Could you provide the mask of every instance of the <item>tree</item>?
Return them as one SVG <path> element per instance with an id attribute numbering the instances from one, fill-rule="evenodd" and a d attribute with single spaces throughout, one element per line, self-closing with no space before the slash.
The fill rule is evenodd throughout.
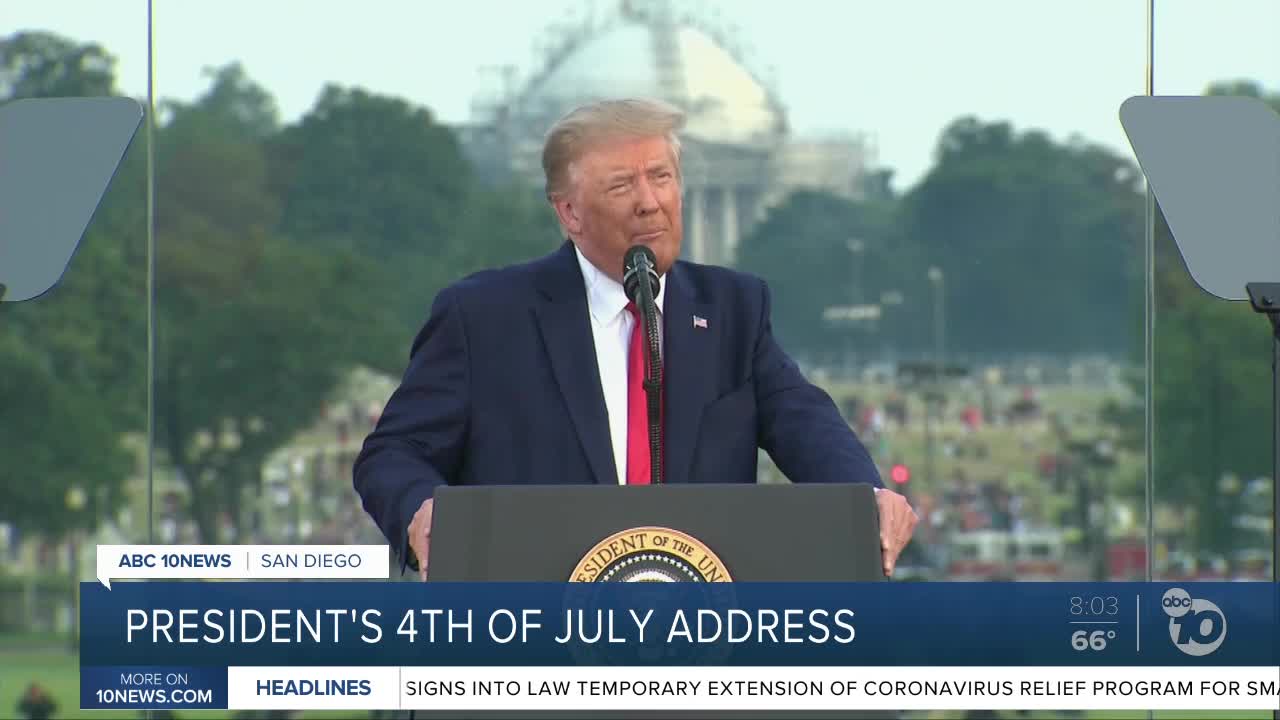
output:
<path id="1" fill-rule="evenodd" d="M 1075 139 L 1059 145 L 1038 129 L 1018 133 L 1007 122 L 985 123 L 970 117 L 953 121 L 939 140 L 934 168 L 904 197 L 903 225 L 908 236 L 921 247 L 929 263 L 940 267 L 945 273 L 949 347 L 971 351 L 1123 352 L 1132 347 L 1132 326 L 1118 310 L 1126 306 L 1138 277 L 1143 219 L 1138 170 L 1132 163 L 1104 148 Z"/>
<path id="2" fill-rule="evenodd" d="M 427 109 L 413 106 L 401 99 L 330 85 L 325 88 L 315 106 L 295 125 L 286 128 L 272 144 L 273 183 L 283 203 L 282 231 L 299 241 L 346 245 L 381 261 L 397 259 L 407 253 L 430 254 L 449 239 L 471 186 L 471 173 L 452 131 L 438 124 Z"/>
<path id="3" fill-rule="evenodd" d="M 0 411 L 0 422 L 5 430 L 0 436 L 0 453 L 6 460 L 0 467 L 0 487 L 4 487 L 5 501 L 0 506 L 0 520 L 21 530 L 56 538 L 73 529 L 92 529 L 108 510 L 121 502 L 122 482 L 131 468 L 131 459 L 121 442 L 120 430 L 93 399 L 81 400 L 48 364 L 48 350 L 28 345 L 13 332 L 0 332 L 0 394 L 7 407 Z M 67 496 L 74 487 L 85 491 L 90 503 L 87 511 L 73 515 L 68 511 Z"/>
<path id="4" fill-rule="evenodd" d="M 390 372 L 402 370 L 406 339 L 419 328 L 434 291 L 455 277 L 452 260 L 458 257 L 459 233 L 473 190 L 473 177 L 453 131 L 437 123 L 431 112 L 398 98 L 332 85 L 325 87 L 314 107 L 295 124 L 285 128 L 268 144 L 271 189 L 281 202 L 280 233 L 312 248 L 346 248 L 369 260 L 378 270 L 379 278 L 360 290 L 385 311 L 379 314 L 397 340 L 392 346 L 371 348 L 371 366 Z"/>
<path id="5" fill-rule="evenodd" d="M 809 353 L 833 352 L 845 346 L 848 330 L 835 329 L 823 319 L 824 309 L 831 306 L 879 302 L 883 292 L 905 293 L 913 289 L 909 286 L 912 269 L 919 266 L 914 249 L 899 242 L 892 230 L 892 206 L 887 203 L 859 203 L 821 191 L 799 191 L 789 196 L 743 239 L 738 252 L 738 267 L 763 277 L 770 285 L 774 302 L 773 325 L 783 343 Z M 899 314 L 881 324 L 882 337 L 901 342 L 914 326 Z M 858 345 L 865 346 L 871 339 L 861 338 Z"/>
<path id="6" fill-rule="evenodd" d="M 343 291 L 362 282 L 360 261 L 339 252 L 319 253 L 270 237 L 253 267 L 232 297 L 221 301 L 208 296 L 195 318 L 172 313 L 162 315 L 161 342 L 164 357 L 157 371 L 157 438 L 188 490 L 189 510 L 203 541 L 217 542 L 219 518 L 240 527 L 244 520 L 241 498 L 260 494 L 262 467 L 268 455 L 310 424 L 360 352 L 361 328 L 368 325 L 374 309 L 362 306 L 360 294 Z"/>
<path id="7" fill-rule="evenodd" d="M 541 192 L 515 186 L 491 188 L 474 187 L 470 190 L 454 241 L 447 246 L 445 257 L 439 259 L 437 267 L 443 272 L 434 280 L 441 285 L 478 270 L 529 260 L 548 253 L 564 240 L 552 209 Z"/>
<path id="8" fill-rule="evenodd" d="M 1240 509 L 1230 488 L 1220 485 L 1225 474 L 1247 479 L 1270 475 L 1270 410 L 1268 353 L 1270 336 L 1267 323 L 1243 305 L 1214 301 L 1187 303 L 1184 307 L 1159 314 L 1155 376 L 1156 432 L 1155 436 L 1156 500 L 1194 507 L 1196 520 L 1190 536 L 1199 548 L 1225 551 L 1239 548 L 1233 524 Z"/>
<path id="9" fill-rule="evenodd" d="M 884 307 L 879 339 L 902 350 L 930 347 L 931 297 L 927 271 L 935 266 L 943 270 L 948 349 L 964 352 L 1125 352 L 1136 345 L 1134 318 L 1116 310 L 1129 307 L 1139 280 L 1143 218 L 1139 171 L 1128 159 L 1077 138 L 1059 144 L 1039 130 L 1017 132 L 1008 122 L 984 123 L 972 117 L 955 120 L 939 138 L 933 168 L 900 199 L 882 193 L 858 204 L 821 194 L 799 193 L 773 211 L 742 245 L 740 264 L 776 284 L 779 333 L 813 350 L 830 349 L 839 336 L 823 329 L 820 309 L 858 297 L 850 288 L 865 284 L 864 301 L 877 302 L 880 292 L 899 292 L 904 305 Z M 845 243 L 860 234 L 865 236 L 862 262 L 855 262 Z M 856 267 L 865 279 L 849 280 Z"/>
<path id="10" fill-rule="evenodd" d="M 243 139 L 265 141 L 279 130 L 279 119 L 275 101 L 268 91 L 253 81 L 239 62 L 233 62 L 223 66 L 205 68 L 203 75 L 211 80 L 209 88 L 197 103 L 189 105 L 176 102 L 162 102 L 170 117 L 167 124 L 181 126 L 187 123 L 199 123 L 217 130 L 236 133 Z"/>
<path id="11" fill-rule="evenodd" d="M 283 130 L 269 145 L 271 187 L 282 201 L 281 233 L 307 246 L 349 248 L 378 268 L 379 279 L 361 290 L 378 306 L 387 309 L 379 317 L 393 328 L 394 345 L 370 353 L 369 364 L 388 373 L 402 371 L 408 341 L 424 321 L 433 296 L 440 288 L 475 270 L 525 259 L 555 247 L 554 221 L 544 202 L 523 188 L 481 188 L 452 130 L 438 123 L 430 111 L 397 98 L 332 85 L 325 88 L 315 106 L 301 120 Z"/>
<path id="12" fill-rule="evenodd" d="M 187 490 L 188 509 L 203 542 L 217 542 L 224 522 L 240 528 L 245 516 L 242 500 L 260 493 L 265 458 L 310 423 L 345 372 L 358 362 L 381 327 L 362 287 L 376 286 L 370 265 L 344 248 L 295 241 L 280 234 L 280 203 L 269 187 L 267 153 L 274 122 L 270 97 L 234 66 L 213 72 L 211 90 L 189 105 L 173 105 L 170 122 L 159 130 L 157 180 L 160 198 L 156 220 L 158 237 L 156 417 L 157 443 Z"/>
<path id="13" fill-rule="evenodd" d="M 115 93 L 115 59 L 97 44 L 81 44 L 48 32 L 34 31 L 16 33 L 0 41 L 0 97 L 6 100 L 22 98 L 92 96 L 111 95 Z"/>

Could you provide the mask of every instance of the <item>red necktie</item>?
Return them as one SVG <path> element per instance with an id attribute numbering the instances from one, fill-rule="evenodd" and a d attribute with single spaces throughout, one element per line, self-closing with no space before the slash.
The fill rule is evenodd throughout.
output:
<path id="1" fill-rule="evenodd" d="M 650 449 L 648 435 L 647 399 L 644 385 L 646 358 L 646 338 L 641 314 L 633 302 L 625 307 L 634 319 L 628 357 L 627 461 L 626 480 L 628 485 L 651 484 Z"/>

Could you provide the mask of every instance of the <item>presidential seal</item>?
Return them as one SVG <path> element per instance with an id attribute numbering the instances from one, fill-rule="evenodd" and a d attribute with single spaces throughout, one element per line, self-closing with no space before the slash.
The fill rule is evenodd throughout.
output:
<path id="1" fill-rule="evenodd" d="M 589 620 L 634 610 L 642 616 L 654 612 L 660 617 L 671 616 L 676 610 L 694 608 L 726 609 L 738 606 L 734 584 L 724 563 L 708 546 L 690 535 L 670 528 L 645 526 L 628 529 L 606 537 L 585 553 L 570 575 L 563 602 L 568 617 L 585 615 Z M 669 642 L 666 630 L 646 632 L 640 642 L 574 642 L 567 645 L 576 664 L 609 666 L 722 664 L 735 647 L 728 643 L 693 643 Z M 642 583 L 630 589 L 603 583 Z M 644 583 L 675 583 L 667 587 Z"/>
<path id="2" fill-rule="evenodd" d="M 731 578 L 724 565 L 711 549 L 695 538 L 679 531 L 661 527 L 638 527 L 618 532 L 604 539 L 588 551 L 574 569 L 569 582 L 730 582 Z"/>

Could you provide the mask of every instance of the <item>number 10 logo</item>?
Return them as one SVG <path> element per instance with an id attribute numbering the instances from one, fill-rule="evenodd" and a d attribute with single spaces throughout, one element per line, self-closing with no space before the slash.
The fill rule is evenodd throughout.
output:
<path id="1" fill-rule="evenodd" d="M 1214 652 L 1224 641 L 1227 628 L 1225 616 L 1217 605 L 1207 600 L 1191 598 L 1188 592 L 1181 588 L 1170 588 L 1162 597 L 1161 606 L 1170 619 L 1169 630 L 1172 641 L 1179 650 L 1191 656 L 1203 656 Z"/>

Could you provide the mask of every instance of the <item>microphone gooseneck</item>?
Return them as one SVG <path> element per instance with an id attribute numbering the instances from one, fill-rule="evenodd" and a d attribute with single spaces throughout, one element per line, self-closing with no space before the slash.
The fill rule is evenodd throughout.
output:
<path id="1" fill-rule="evenodd" d="M 661 422 L 661 410 L 663 371 L 660 349 L 656 296 L 659 291 L 659 280 L 656 268 L 656 259 L 651 249 L 641 244 L 630 248 L 624 257 L 623 287 L 628 297 L 639 309 L 646 336 L 646 355 L 644 388 L 646 392 L 646 402 L 650 456 L 651 484 L 657 485 L 663 482 Z"/>
<path id="2" fill-rule="evenodd" d="M 631 246 L 624 257 L 623 284 L 625 293 L 639 308 L 641 303 L 642 278 L 647 278 L 650 300 L 654 299 L 659 291 L 659 280 L 656 268 L 656 257 L 650 248 L 642 245 Z"/>

